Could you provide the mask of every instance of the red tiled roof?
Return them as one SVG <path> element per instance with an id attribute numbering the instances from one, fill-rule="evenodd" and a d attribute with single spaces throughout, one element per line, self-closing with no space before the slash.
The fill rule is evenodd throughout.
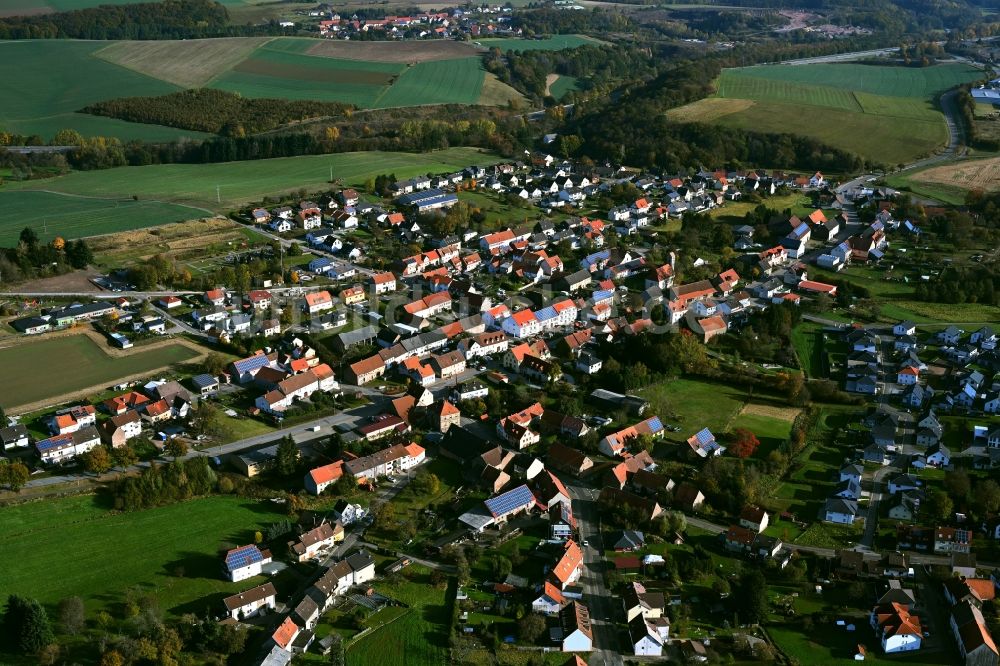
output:
<path id="1" fill-rule="evenodd" d="M 564 547 L 564 553 L 559 561 L 552 570 L 552 575 L 563 584 L 567 584 L 572 574 L 583 563 L 583 553 L 579 546 L 572 540 L 568 540 Z"/>
<path id="2" fill-rule="evenodd" d="M 284 621 L 274 633 L 271 637 L 277 645 L 283 649 L 287 649 L 300 630 L 296 623 L 290 617 L 286 617 Z"/>

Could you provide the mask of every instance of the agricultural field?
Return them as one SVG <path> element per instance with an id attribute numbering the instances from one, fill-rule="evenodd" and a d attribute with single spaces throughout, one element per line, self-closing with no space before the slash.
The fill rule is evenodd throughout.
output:
<path id="1" fill-rule="evenodd" d="M 91 612 L 111 608 L 122 601 L 125 589 L 136 584 L 156 595 L 162 609 L 175 617 L 187 612 L 215 611 L 221 598 L 263 581 L 231 583 L 220 578 L 220 550 L 252 541 L 254 531 L 280 519 L 269 503 L 229 497 L 208 497 L 139 512 L 119 513 L 109 511 L 97 497 L 86 495 L 46 500 L 4 507 L 0 515 L 0 549 L 10 557 L 0 573 L 0 589 L 4 594 L 18 593 L 30 595 L 52 608 L 63 598 L 79 594 Z M 73 557 L 67 557 L 66 544 L 73 544 Z M 114 553 L 125 553 L 128 557 L 116 557 Z"/>
<path id="2" fill-rule="evenodd" d="M 503 52 L 514 51 L 546 50 L 551 51 L 576 48 L 583 46 L 592 46 L 601 44 L 601 41 L 580 35 L 553 35 L 553 36 L 537 39 L 501 38 L 489 38 L 478 40 L 476 44 L 488 49 L 497 48 Z"/>
<path id="3" fill-rule="evenodd" d="M 313 56 L 337 58 L 351 60 L 385 62 L 412 64 L 440 60 L 448 60 L 478 55 L 478 51 L 468 43 L 449 40 L 421 41 L 405 41 L 392 43 L 391 48 L 387 48 L 384 42 L 345 41 L 341 40 L 307 40 L 308 47 L 303 52 Z"/>
<path id="4" fill-rule="evenodd" d="M 970 66 L 951 64 L 919 69 L 855 64 L 817 64 L 790 66 L 762 66 L 725 70 L 719 79 L 715 96 L 668 112 L 668 116 L 680 122 L 712 122 L 736 128 L 809 136 L 884 164 L 904 163 L 931 153 L 947 141 L 947 130 L 942 116 L 934 106 L 933 96 L 960 83 L 978 78 L 982 73 Z"/>
<path id="5" fill-rule="evenodd" d="M 1000 157 L 984 159 L 959 161 L 912 172 L 890 180 L 901 185 L 908 185 L 913 191 L 923 194 L 925 191 L 929 195 L 953 192 L 956 196 L 974 189 L 981 189 L 988 192 L 1000 191 Z"/>
<path id="6" fill-rule="evenodd" d="M 362 42 L 332 42 L 306 38 L 280 38 L 252 37 L 197 40 L 96 42 L 72 40 L 32 40 L 0 42 L 0 127 L 17 133 L 38 134 L 47 139 L 63 128 L 75 129 L 85 135 L 161 141 L 206 137 L 202 133 L 76 113 L 87 105 L 112 98 L 158 96 L 189 88 L 211 87 L 251 97 L 346 102 L 368 109 L 441 104 L 503 104 L 520 96 L 508 87 L 499 95 L 494 80 L 489 94 L 483 94 L 487 75 L 476 48 L 455 42 L 416 42 L 384 47 Z M 577 37 L 553 38 L 557 43 L 572 43 Z"/>
<path id="7" fill-rule="evenodd" d="M 9 247 L 16 245 L 21 230 L 26 227 L 34 229 L 41 240 L 47 241 L 59 236 L 67 239 L 86 237 L 166 224 L 205 216 L 209 211 L 171 203 L 142 200 L 133 200 L 130 196 L 110 199 L 95 198 L 40 191 L 0 191 L 0 206 L 7 213 L 0 225 L 0 246 Z"/>
<path id="8" fill-rule="evenodd" d="M 421 174 L 455 171 L 473 164 L 494 164 L 498 158 L 474 148 L 452 148 L 421 154 L 382 152 L 345 153 L 210 164 L 179 164 L 126 167 L 97 171 L 75 172 L 53 179 L 6 183 L 5 190 L 31 191 L 42 190 L 60 193 L 115 198 L 136 195 L 142 200 L 166 201 L 223 212 L 246 203 L 260 200 L 265 196 L 279 196 L 303 189 L 314 192 L 330 188 L 330 175 L 348 185 L 361 186 L 366 179 L 385 173 L 395 173 L 399 179 Z"/>
<path id="9" fill-rule="evenodd" d="M 58 337 L 45 337 L 0 349 L 0 365 L 5 368 L 5 381 L 0 384 L 0 403 L 9 410 L 43 400 L 56 404 L 60 397 L 97 386 L 114 383 L 128 376 L 148 373 L 196 358 L 199 352 L 183 344 L 167 344 L 153 349 L 110 355 L 87 335 L 65 335 Z"/>
<path id="10" fill-rule="evenodd" d="M 201 133 L 75 113 L 90 103 L 125 95 L 134 96 L 164 95 L 180 89 L 175 85 L 108 62 L 94 54 L 106 44 L 102 42 L 59 40 L 0 42 L 0 126 L 9 131 L 27 134 L 38 134 L 48 139 L 61 129 L 73 128 L 85 135 L 115 136 L 124 139 L 139 139 L 153 141 L 168 141 L 183 137 L 197 138 L 207 135 Z"/>
<path id="11" fill-rule="evenodd" d="M 272 40 L 267 37 L 254 38 L 228 38 L 170 41 L 126 41 L 116 42 L 94 53 L 97 57 L 112 63 L 154 78 L 185 88 L 203 87 L 220 74 L 227 71 L 245 59 L 258 48 Z"/>

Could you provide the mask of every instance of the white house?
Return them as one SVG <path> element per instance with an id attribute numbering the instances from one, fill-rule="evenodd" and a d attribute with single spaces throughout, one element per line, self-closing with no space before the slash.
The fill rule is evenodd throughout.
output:
<path id="1" fill-rule="evenodd" d="M 921 648 L 922 630 L 919 617 L 912 615 L 903 604 L 894 602 L 889 604 L 876 607 L 870 615 L 870 623 L 885 653 L 892 654 L 917 650 Z"/>
<path id="2" fill-rule="evenodd" d="M 588 608 L 578 601 L 573 601 L 561 610 L 559 615 L 562 631 L 562 640 L 561 647 L 563 652 L 590 652 L 593 648 L 593 635 Z"/>
<path id="3" fill-rule="evenodd" d="M 827 500 L 824 511 L 824 521 L 834 523 L 852 525 L 857 518 L 858 512 L 858 506 L 856 501 L 837 498 L 832 498 Z"/>
<path id="4" fill-rule="evenodd" d="M 224 572 L 233 583 L 262 574 L 263 565 L 268 564 L 272 561 L 271 554 L 267 551 L 261 551 L 257 545 L 251 544 L 232 549 L 226 553 L 224 564 Z"/>
<path id="5" fill-rule="evenodd" d="M 229 617 L 238 621 L 257 615 L 265 609 L 276 610 L 276 591 L 274 586 L 271 582 L 267 583 L 226 598 L 223 601 Z"/>

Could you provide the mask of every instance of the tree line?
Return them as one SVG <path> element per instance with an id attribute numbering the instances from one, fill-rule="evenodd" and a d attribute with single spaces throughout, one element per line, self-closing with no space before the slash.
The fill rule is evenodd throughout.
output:
<path id="1" fill-rule="evenodd" d="M 275 22 L 254 26 L 229 26 L 229 13 L 224 6 L 211 0 L 164 0 L 160 2 L 115 5 L 109 4 L 97 7 L 33 16 L 13 16 L 0 18 L 0 39 L 8 40 L 37 39 L 145 40 L 188 39 L 211 37 L 265 34 L 277 34 L 282 31 Z"/>
<path id="2" fill-rule="evenodd" d="M 160 96 L 119 98 L 98 102 L 83 108 L 80 112 L 109 117 L 132 122 L 161 125 L 204 132 L 237 138 L 272 130 L 294 122 L 318 118 L 341 118 L 351 113 L 351 105 L 333 102 L 274 99 L 251 99 L 232 92 L 210 89 L 192 89 Z"/>

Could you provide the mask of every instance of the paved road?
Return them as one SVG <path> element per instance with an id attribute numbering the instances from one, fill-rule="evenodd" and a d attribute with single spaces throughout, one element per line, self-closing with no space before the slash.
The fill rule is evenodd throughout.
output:
<path id="1" fill-rule="evenodd" d="M 892 47 L 890 48 L 852 52 L 822 56 L 782 61 L 781 64 L 796 65 L 848 61 L 863 58 L 889 54 L 898 52 L 898 47 Z"/>
<path id="2" fill-rule="evenodd" d="M 612 596 L 605 583 L 603 569 L 607 564 L 601 556 L 603 549 L 601 545 L 602 534 L 596 499 L 598 490 L 575 485 L 567 485 L 573 503 L 573 513 L 578 523 L 579 536 L 584 555 L 584 571 L 580 580 L 584 593 L 584 603 L 589 609 L 594 639 L 594 650 L 589 660 L 590 664 L 606 666 L 624 666 L 618 640 L 618 633 L 614 620 L 617 615 L 619 604 L 616 597 Z M 583 541 L 588 541 L 589 546 L 582 546 Z"/>
<path id="3" fill-rule="evenodd" d="M 355 425 L 362 422 L 365 418 L 382 413 L 385 396 L 372 389 L 342 385 L 341 389 L 348 393 L 358 390 L 374 399 L 372 403 L 303 423 L 221 445 L 213 446 L 201 449 L 191 449 L 184 459 L 200 456 L 219 457 L 272 443 L 287 435 L 291 435 L 297 442 L 308 441 L 332 435 L 336 430 L 336 425 L 349 424 Z M 77 474 L 58 475 L 30 480 L 25 484 L 25 488 L 38 488 L 87 479 L 94 479 L 93 475 L 81 473 Z M 132 467 L 127 471 L 136 472 L 150 464 L 145 462 Z"/>
<path id="4" fill-rule="evenodd" d="M 878 468 L 872 475 L 867 517 L 865 521 L 865 531 L 860 543 L 861 548 L 867 550 L 874 550 L 874 544 L 879 518 L 879 506 L 881 501 L 885 496 L 885 480 L 890 474 L 899 473 L 898 469 L 890 465 Z"/>

